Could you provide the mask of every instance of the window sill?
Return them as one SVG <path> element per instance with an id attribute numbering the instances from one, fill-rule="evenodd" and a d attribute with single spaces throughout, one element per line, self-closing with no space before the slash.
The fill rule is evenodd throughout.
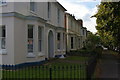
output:
<path id="1" fill-rule="evenodd" d="M 59 48 L 57 51 L 61 51 Z"/>
<path id="2" fill-rule="evenodd" d="M 6 55 L 7 53 L 6 49 L 1 49 L 0 52 L 1 55 Z"/>
<path id="3" fill-rule="evenodd" d="M 40 52 L 39 52 L 38 56 L 41 57 L 45 56 L 45 54 L 44 54 Z"/>
<path id="4" fill-rule="evenodd" d="M 35 58 L 35 55 L 32 53 L 28 53 L 27 58 Z"/>

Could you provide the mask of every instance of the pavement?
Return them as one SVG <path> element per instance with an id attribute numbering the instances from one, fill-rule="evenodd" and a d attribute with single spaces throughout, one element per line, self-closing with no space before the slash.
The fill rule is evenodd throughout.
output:
<path id="1" fill-rule="evenodd" d="M 117 57 L 115 55 L 107 53 L 108 54 L 102 54 L 102 58 L 101 56 L 99 63 L 99 66 L 96 67 L 99 67 L 100 75 L 99 73 L 99 77 L 98 75 L 96 80 L 120 80 L 120 62 L 119 62 Z"/>

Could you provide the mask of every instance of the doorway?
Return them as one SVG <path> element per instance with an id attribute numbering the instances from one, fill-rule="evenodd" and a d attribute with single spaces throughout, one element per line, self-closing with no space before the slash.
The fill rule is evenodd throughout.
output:
<path id="1" fill-rule="evenodd" d="M 49 58 L 53 58 L 54 56 L 54 39 L 53 32 L 50 30 L 48 34 L 48 56 Z"/>

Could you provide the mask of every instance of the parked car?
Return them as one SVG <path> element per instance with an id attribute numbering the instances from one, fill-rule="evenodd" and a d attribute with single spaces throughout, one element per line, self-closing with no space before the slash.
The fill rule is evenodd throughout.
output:
<path id="1" fill-rule="evenodd" d="M 108 50 L 108 48 L 107 48 L 103 46 L 102 45 L 103 50 Z"/>

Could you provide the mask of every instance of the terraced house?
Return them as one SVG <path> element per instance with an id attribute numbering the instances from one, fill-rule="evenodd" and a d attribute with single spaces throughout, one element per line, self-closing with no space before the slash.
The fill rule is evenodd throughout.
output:
<path id="1" fill-rule="evenodd" d="M 88 34 L 87 28 L 85 27 L 81 27 L 81 45 L 82 47 L 86 46 L 87 32 Z"/>
<path id="2" fill-rule="evenodd" d="M 69 52 L 71 50 L 75 50 L 80 49 L 80 28 L 81 30 L 80 22 L 75 19 L 75 16 L 72 15 L 68 13 L 66 13 L 65 18 L 65 26 L 67 34 L 67 52 Z"/>
<path id="3" fill-rule="evenodd" d="M 87 37 L 86 34 L 87 29 L 84 27 L 83 26 L 83 21 L 80 19 L 76 20 L 78 19 L 75 19 L 75 16 L 71 14 L 67 13 L 66 12 L 65 19 L 65 25 L 67 36 L 67 52 L 74 50 L 76 50 L 81 49 L 84 45 L 86 38 Z"/>
<path id="4" fill-rule="evenodd" d="M 58 2 L 2 2 L 0 5 L 0 48 L 0 58 L 1 64 L 18 64 L 35 62 L 39 62 L 45 60 L 46 58 L 48 59 L 56 56 L 63 55 L 65 54 L 66 50 L 65 41 L 65 37 L 64 18 L 66 9 Z"/>

